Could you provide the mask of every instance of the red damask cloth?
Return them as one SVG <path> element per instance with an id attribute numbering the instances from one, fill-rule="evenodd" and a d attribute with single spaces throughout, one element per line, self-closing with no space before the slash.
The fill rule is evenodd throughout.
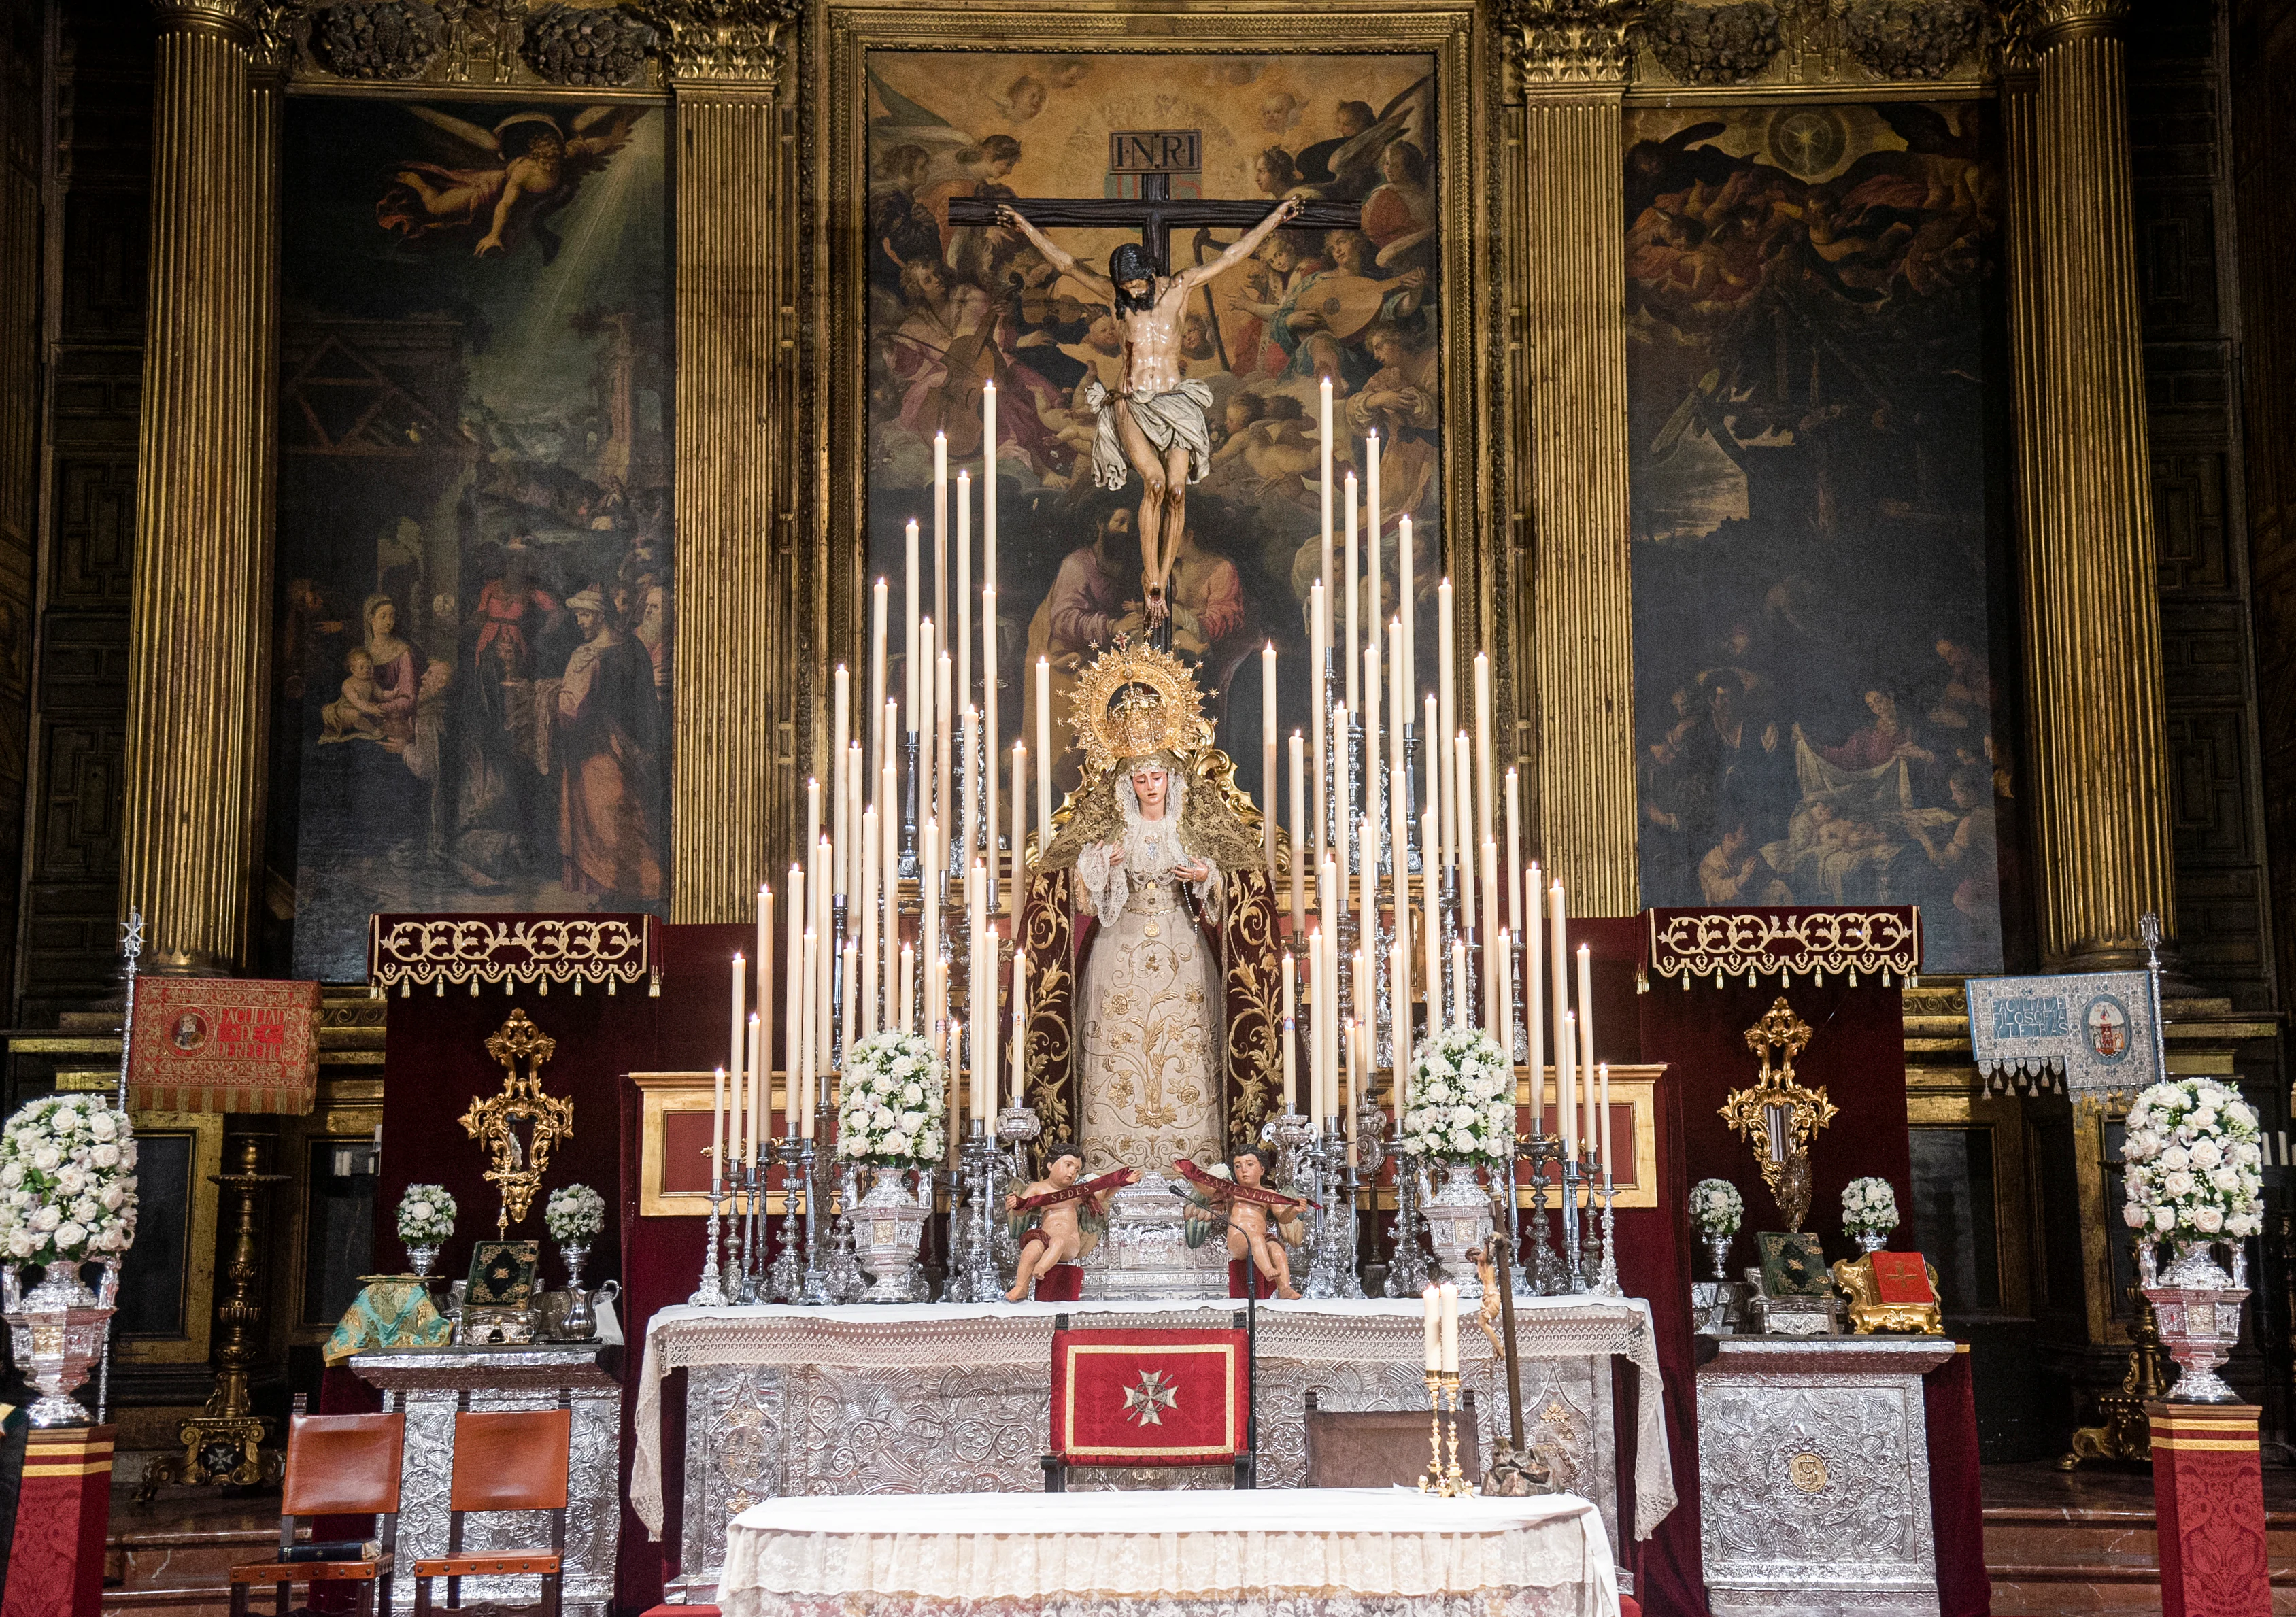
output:
<path id="1" fill-rule="evenodd" d="M 138 980 L 130 1042 L 130 1101 L 137 1111 L 309 1114 L 316 1092 L 320 986 L 316 981 L 275 981 L 146 976 Z"/>
<path id="2" fill-rule="evenodd" d="M 1234 1329 L 1194 1330 L 1056 1330 L 1053 1341 L 1052 1452 L 1065 1463 L 1087 1465 L 1142 1466 L 1215 1465 L 1230 1459 L 1244 1447 L 1249 1411 L 1249 1359 L 1244 1331 Z"/>

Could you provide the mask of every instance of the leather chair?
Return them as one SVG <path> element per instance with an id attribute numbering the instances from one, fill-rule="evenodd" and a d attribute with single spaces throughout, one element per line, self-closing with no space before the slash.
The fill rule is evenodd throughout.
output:
<path id="1" fill-rule="evenodd" d="M 404 1446 L 404 1416 L 396 1413 L 294 1416 L 291 1423 L 284 1464 L 279 1560 L 234 1566 L 228 1573 L 231 1617 L 247 1617 L 250 1590 L 264 1584 L 274 1585 L 276 1617 L 286 1617 L 293 1583 L 360 1585 L 363 1610 L 389 1612 Z M 379 1519 L 376 1560 L 287 1563 L 300 1518 L 334 1515 L 374 1516 Z"/>
<path id="2" fill-rule="evenodd" d="M 1430 1412 L 1423 1410 L 1333 1411 L 1318 1408 L 1316 1394 L 1310 1391 L 1305 1400 L 1306 1488 L 1371 1488 L 1415 1485 L 1425 1470 L 1430 1455 Z M 1464 1481 L 1480 1485 L 1480 1449 L 1473 1390 L 1463 1391 L 1458 1419 L 1458 1462 Z"/>
<path id="3" fill-rule="evenodd" d="M 460 1610 L 460 1580 L 473 1576 L 539 1576 L 543 1581 L 538 1609 L 548 1617 L 560 1617 L 562 1596 L 562 1561 L 570 1465 L 570 1411 L 563 1408 L 550 1410 L 457 1413 L 450 1488 L 448 1555 L 415 1561 L 415 1617 Z M 463 1550 L 463 1517 L 472 1512 L 546 1511 L 551 1514 L 551 1541 L 547 1550 L 495 1549 L 467 1555 Z M 434 1580 L 447 1579 L 447 1605 L 434 1607 L 430 1595 Z"/>

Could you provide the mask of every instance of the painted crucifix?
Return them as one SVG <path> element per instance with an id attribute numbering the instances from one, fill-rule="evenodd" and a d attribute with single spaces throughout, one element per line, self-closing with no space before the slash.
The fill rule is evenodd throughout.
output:
<path id="1" fill-rule="evenodd" d="M 1027 200 L 1020 203 L 953 198 L 948 217 L 953 225 L 998 225 L 1020 231 L 1054 268 L 1111 305 L 1125 347 L 1119 385 L 1112 395 L 1097 379 L 1088 385 L 1084 402 L 1098 417 L 1091 464 L 1097 486 L 1121 490 L 1136 470 L 1144 486 L 1138 515 L 1146 615 L 1160 643 L 1169 632 L 1167 587 L 1185 529 L 1186 486 L 1209 473 L 1211 449 L 1208 411 L 1214 399 L 1205 383 L 1183 377 L 1180 349 L 1183 315 L 1192 292 L 1248 259 L 1273 230 L 1289 222 L 1320 228 L 1351 228 L 1358 223 L 1361 204 L 1312 201 L 1291 196 L 1263 215 L 1259 203 L 1170 197 L 1169 176 L 1201 170 L 1201 134 L 1188 131 L 1114 131 L 1111 136 L 1111 172 L 1139 175 L 1138 198 Z M 1168 264 L 1169 231 L 1177 226 L 1249 227 L 1216 258 L 1172 275 Z M 1120 243 L 1111 255 L 1106 274 L 1083 265 L 1044 234 L 1046 228 L 1138 229 L 1143 242 Z"/>

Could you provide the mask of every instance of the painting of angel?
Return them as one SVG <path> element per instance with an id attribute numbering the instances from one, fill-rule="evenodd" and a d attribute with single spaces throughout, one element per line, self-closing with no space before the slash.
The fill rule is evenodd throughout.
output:
<path id="1" fill-rule="evenodd" d="M 480 258 L 510 254 L 529 237 L 540 246 L 544 264 L 554 262 L 562 244 L 550 222 L 572 201 L 586 177 L 600 171 L 626 144 L 646 109 L 596 105 L 577 112 L 563 128 L 555 115 L 539 111 L 517 111 L 488 130 L 435 107 L 414 104 L 406 110 L 441 136 L 467 167 L 411 160 L 389 168 L 376 210 L 378 223 L 411 242 L 459 241 L 478 233 L 472 254 Z"/>

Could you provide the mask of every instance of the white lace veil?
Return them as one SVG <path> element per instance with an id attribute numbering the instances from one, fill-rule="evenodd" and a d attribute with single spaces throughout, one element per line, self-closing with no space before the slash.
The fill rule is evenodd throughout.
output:
<path id="1" fill-rule="evenodd" d="M 1119 764 L 1116 792 L 1125 826 L 1122 841 L 1126 866 L 1134 873 L 1152 880 L 1163 880 L 1179 865 L 1191 862 L 1181 842 L 1180 824 L 1185 796 L 1185 772 L 1172 766 L 1168 759 L 1159 756 L 1147 760 L 1133 760 L 1128 767 Z M 1163 818 L 1155 821 L 1144 820 L 1132 779 L 1133 770 L 1145 767 L 1161 771 L 1167 779 L 1167 796 Z"/>

